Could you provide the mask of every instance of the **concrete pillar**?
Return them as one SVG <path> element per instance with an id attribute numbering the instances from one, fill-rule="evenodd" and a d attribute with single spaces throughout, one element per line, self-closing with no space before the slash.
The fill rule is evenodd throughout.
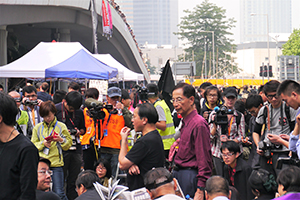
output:
<path id="1" fill-rule="evenodd" d="M 7 63 L 7 33 L 6 26 L 0 26 L 0 66 L 8 64 Z"/>
<path id="2" fill-rule="evenodd" d="M 59 29 L 58 31 L 60 36 L 59 41 L 60 42 L 71 42 L 70 29 Z"/>
<path id="3" fill-rule="evenodd" d="M 6 26 L 0 26 L 0 66 L 6 65 L 7 63 L 7 33 Z M 7 79 L 5 78 L 0 78 L 0 83 L 4 88 L 5 93 L 7 90 Z"/>

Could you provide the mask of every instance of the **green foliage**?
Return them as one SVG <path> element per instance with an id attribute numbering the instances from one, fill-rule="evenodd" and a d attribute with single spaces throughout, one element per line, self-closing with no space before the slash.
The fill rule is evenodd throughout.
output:
<path id="1" fill-rule="evenodd" d="M 150 74 L 157 74 L 156 69 L 156 67 L 155 66 L 151 66 L 150 60 L 146 60 L 148 61 L 146 63 L 148 68 L 150 72 Z"/>
<path id="2" fill-rule="evenodd" d="M 292 55 L 296 55 L 300 56 L 300 29 L 294 29 L 292 34 L 290 36 L 288 41 L 281 47 L 283 47 L 282 54 L 288 56 Z"/>
<path id="3" fill-rule="evenodd" d="M 233 40 L 226 37 L 233 34 L 229 30 L 234 27 L 235 27 L 234 23 L 237 22 L 232 18 L 226 19 L 225 12 L 226 14 L 226 10 L 213 4 L 208 1 L 210 0 L 206 0 L 201 4 L 196 6 L 192 11 L 188 10 L 183 11 L 188 15 L 183 17 L 181 23 L 177 26 L 179 26 L 179 31 L 180 32 L 176 33 L 181 40 L 187 41 L 185 44 L 185 61 L 192 61 L 192 55 L 194 52 L 194 59 L 196 63 L 196 76 L 202 76 L 202 65 L 204 68 L 204 62 L 205 47 L 204 49 L 205 41 L 205 35 L 206 37 L 206 50 L 207 72 L 212 71 L 209 67 L 211 62 L 211 68 L 213 68 L 213 61 L 209 61 L 211 53 L 211 59 L 213 59 L 212 34 L 211 32 L 200 32 L 203 31 L 214 31 L 215 55 L 215 60 L 218 58 L 218 61 L 215 61 L 216 67 L 218 62 L 218 71 L 221 71 L 220 75 L 235 73 L 238 73 L 238 69 L 235 65 L 232 73 L 232 67 L 225 67 L 227 66 L 231 66 L 230 62 L 231 60 L 230 56 L 230 52 L 235 52 L 236 45 L 232 44 Z M 184 61 L 183 57 L 180 57 L 181 61 Z M 218 50 L 218 56 L 217 55 L 217 48 Z"/>

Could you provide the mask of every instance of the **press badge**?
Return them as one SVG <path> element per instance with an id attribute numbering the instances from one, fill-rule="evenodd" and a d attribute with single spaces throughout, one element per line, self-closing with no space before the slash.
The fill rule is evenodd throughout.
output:
<path id="1" fill-rule="evenodd" d="M 49 148 L 45 147 L 43 151 L 44 154 L 47 155 L 49 154 Z"/>
<path id="2" fill-rule="evenodd" d="M 108 133 L 107 129 L 104 129 L 104 136 L 105 138 L 108 134 Z"/>

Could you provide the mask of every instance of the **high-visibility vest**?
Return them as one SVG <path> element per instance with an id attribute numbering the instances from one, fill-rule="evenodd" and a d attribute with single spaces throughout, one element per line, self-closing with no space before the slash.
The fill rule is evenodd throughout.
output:
<path id="1" fill-rule="evenodd" d="M 81 145 L 90 145 L 90 142 L 91 138 L 95 136 L 95 129 L 93 117 L 92 119 L 87 113 L 88 108 L 84 108 L 83 115 L 84 113 L 84 118 L 85 122 L 86 132 L 81 138 Z M 99 143 L 97 137 L 95 137 L 94 142 L 95 145 L 98 145 Z"/>
<path id="2" fill-rule="evenodd" d="M 21 112 L 20 117 L 16 120 L 19 125 L 26 125 L 27 126 L 29 119 L 28 115 L 26 111 L 21 110 Z"/>
<path id="3" fill-rule="evenodd" d="M 125 123 L 123 115 L 113 114 L 110 115 L 108 111 L 105 109 L 102 110 L 105 112 L 105 118 L 103 124 L 103 132 L 101 135 L 101 147 L 107 147 L 111 148 L 120 149 L 120 144 L 121 138 L 120 133 L 121 129 L 125 126 Z M 107 136 L 105 136 L 105 133 L 107 129 Z M 109 118 L 109 123 L 108 121 Z"/>
<path id="4" fill-rule="evenodd" d="M 173 121 L 173 119 L 169 108 L 163 99 L 159 101 L 155 102 L 154 107 L 156 107 L 159 105 L 163 108 L 166 118 L 166 130 L 164 131 L 157 129 L 159 133 L 161 136 L 164 146 L 164 150 L 169 150 L 171 146 L 175 141 L 174 137 L 175 133 L 175 127 Z"/>

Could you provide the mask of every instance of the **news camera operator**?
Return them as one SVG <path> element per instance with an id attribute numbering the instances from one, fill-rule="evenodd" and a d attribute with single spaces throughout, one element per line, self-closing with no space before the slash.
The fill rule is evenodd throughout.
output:
<path id="1" fill-rule="evenodd" d="M 32 136 L 32 131 L 35 126 L 36 125 L 44 120 L 43 119 L 40 115 L 39 112 L 39 107 L 40 105 L 43 101 L 39 99 L 37 99 L 37 91 L 35 87 L 33 86 L 25 86 L 23 89 L 23 95 L 22 104 L 20 107 L 21 110 L 26 111 L 29 117 L 29 121 L 27 129 L 27 135 L 26 135 L 30 140 Z"/>
<path id="2" fill-rule="evenodd" d="M 101 158 L 109 161 L 111 165 L 112 169 L 112 175 L 116 175 L 118 161 L 118 157 L 120 150 L 120 143 L 121 139 L 120 132 L 122 128 L 126 126 L 130 127 L 133 124 L 125 124 L 125 122 L 131 120 L 124 120 L 131 115 L 127 115 L 124 110 L 124 105 L 120 102 L 121 98 L 121 89 L 117 87 L 110 87 L 107 91 L 107 97 L 106 95 L 108 105 L 112 105 L 111 109 L 107 107 L 103 109 L 105 115 L 103 123 L 103 132 L 101 135 L 100 142 L 101 146 L 100 150 L 101 154 Z"/>
<path id="3" fill-rule="evenodd" d="M 242 137 L 245 137 L 245 124 L 244 115 L 235 109 L 234 105 L 237 99 L 238 94 L 235 88 L 231 87 L 227 87 L 223 93 L 224 104 L 221 108 L 217 108 L 211 113 L 209 118 L 211 138 L 211 148 L 213 157 L 213 161 L 216 172 L 216 176 L 217 175 L 223 176 L 223 172 L 224 164 L 222 161 L 221 153 L 220 149 L 222 142 L 230 141 L 231 140 L 239 144 L 241 152 L 241 154 L 243 150 L 242 145 Z"/>
<path id="4" fill-rule="evenodd" d="M 63 151 L 63 155 L 64 165 L 63 169 L 67 185 L 66 188 L 66 192 L 68 199 L 76 199 L 77 195 L 75 184 L 76 179 L 80 171 L 82 162 L 82 149 L 80 141 L 79 136 L 85 134 L 85 124 L 83 112 L 80 108 L 82 101 L 82 95 L 76 91 L 72 91 L 67 94 L 65 98 L 62 102 L 55 105 L 57 110 L 56 116 L 58 121 L 65 123 L 69 131 L 72 138 L 72 145 L 68 151 Z"/>
<path id="5" fill-rule="evenodd" d="M 276 168 L 277 161 L 279 157 L 288 157 L 289 149 L 288 150 L 289 142 L 289 137 L 290 133 L 294 128 L 296 110 L 289 108 L 283 100 L 282 102 L 281 96 L 277 96 L 276 92 L 280 84 L 277 80 L 273 80 L 266 83 L 264 87 L 264 92 L 268 100 L 269 104 L 265 105 L 260 109 L 256 118 L 254 130 L 253 135 L 253 139 L 257 147 L 257 152 L 260 156 L 259 159 L 259 163 L 260 167 L 268 171 L 276 176 L 280 170 Z M 265 126 L 264 130 L 262 129 L 263 125 Z"/>

